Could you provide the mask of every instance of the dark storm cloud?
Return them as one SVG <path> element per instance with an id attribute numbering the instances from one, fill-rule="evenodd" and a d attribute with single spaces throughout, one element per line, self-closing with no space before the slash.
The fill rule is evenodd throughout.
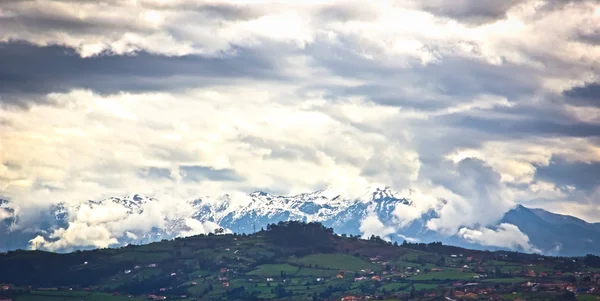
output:
<path id="1" fill-rule="evenodd" d="M 317 13 L 317 19 L 326 20 L 335 20 L 338 22 L 345 22 L 355 20 L 365 21 L 369 21 L 377 18 L 377 13 L 369 10 L 362 6 L 350 4 L 351 5 L 332 5 L 321 8 Z"/>
<path id="2" fill-rule="evenodd" d="M 523 2 L 526 0 L 458 0 L 454 1 L 440 0 L 419 0 L 418 3 L 422 8 L 436 15 L 444 16 L 464 22 L 477 24 L 495 21 L 496 20 L 505 18 L 507 11 L 515 5 Z"/>
<path id="3" fill-rule="evenodd" d="M 206 86 L 222 83 L 238 78 L 285 79 L 277 70 L 276 62 L 264 49 L 254 51 L 238 48 L 235 56 L 212 57 L 212 58 L 193 55 L 175 57 L 139 52 L 134 55 L 105 55 L 82 59 L 73 49 L 59 46 L 38 47 L 30 44 L 20 42 L 0 43 L 0 103 L 24 106 L 29 103 L 43 101 L 43 95 L 53 92 L 65 92 L 77 88 L 87 88 L 99 93 L 114 93 L 122 91 L 134 92 L 172 90 Z"/>
<path id="4" fill-rule="evenodd" d="M 144 34 L 148 34 L 152 31 L 147 27 L 140 26 L 133 22 L 117 22 L 107 19 L 77 18 L 67 15 L 54 14 L 50 11 L 43 11 L 33 14 L 12 16 L 4 17 L 0 16 L 0 28 L 10 31 L 25 30 L 32 32 L 39 31 L 39 28 L 71 33 L 74 32 L 82 34 L 108 35 L 112 32 L 120 32 L 124 31 L 137 32 Z"/>
<path id="5" fill-rule="evenodd" d="M 398 66 L 394 61 L 385 61 L 371 60 L 352 52 L 354 41 L 344 41 L 345 47 L 323 47 L 318 44 L 312 45 L 306 50 L 311 53 L 315 65 L 326 68 L 335 74 L 364 81 L 365 84 L 351 87 L 320 84 L 309 87 L 315 89 L 323 89 L 329 99 L 343 101 L 349 96 L 362 96 L 378 104 L 430 111 L 451 107 L 460 103 L 469 102 L 482 95 L 493 95 L 505 97 L 511 102 L 534 94 L 541 84 L 541 78 L 534 69 L 505 62 L 500 65 L 493 65 L 480 60 L 456 56 L 443 56 L 440 61 L 424 65 L 416 60 L 408 66 Z"/>
<path id="6" fill-rule="evenodd" d="M 579 190 L 591 191 L 599 185 L 600 185 L 600 163 L 596 162 L 591 163 L 581 162 L 568 162 L 564 157 L 553 156 L 548 166 L 538 166 L 535 173 L 535 179 L 541 180 L 556 184 L 558 186 L 575 186 Z"/>
<path id="7" fill-rule="evenodd" d="M 473 129 L 491 134 L 497 135 L 496 138 L 519 138 L 543 136 L 550 137 L 600 137 L 600 125 L 572 120 L 547 120 L 542 117 L 544 111 L 539 111 L 538 115 L 530 116 L 530 119 L 520 120 L 515 120 L 507 117 L 479 116 L 472 113 L 468 114 L 457 114 L 449 115 L 437 118 L 436 122 L 454 127 Z"/>
<path id="8" fill-rule="evenodd" d="M 232 169 L 215 169 L 211 167 L 201 166 L 180 166 L 179 168 L 182 173 L 183 179 L 189 181 L 200 182 L 204 180 L 219 181 L 242 181 L 243 177 L 236 173 L 236 171 Z"/>
<path id="9" fill-rule="evenodd" d="M 145 178 L 164 179 L 171 179 L 171 172 L 169 169 L 165 168 L 152 167 L 148 167 L 137 171 L 138 176 Z"/>
<path id="10" fill-rule="evenodd" d="M 465 23 L 470 23 L 478 25 L 485 23 L 489 23 L 506 18 L 508 11 L 515 6 L 527 2 L 533 2 L 533 0 L 457 0 L 453 1 L 441 0 L 418 0 L 417 3 L 421 8 L 437 16 L 444 16 Z M 536 10 L 539 15 L 558 10 L 570 5 L 575 5 L 585 3 L 596 3 L 598 0 L 545 0 Z"/>
<path id="11" fill-rule="evenodd" d="M 595 82 L 593 83 L 588 83 L 582 86 L 574 87 L 570 89 L 563 92 L 563 94 L 567 99 L 569 103 L 574 105 L 581 106 L 589 106 L 600 107 L 600 83 Z"/>

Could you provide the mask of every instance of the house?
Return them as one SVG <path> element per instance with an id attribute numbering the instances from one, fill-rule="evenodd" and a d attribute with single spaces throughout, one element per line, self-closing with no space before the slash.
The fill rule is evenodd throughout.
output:
<path id="1" fill-rule="evenodd" d="M 343 279 L 344 277 L 344 275 L 340 273 L 339 272 L 336 276 L 337 279 Z"/>
<path id="2" fill-rule="evenodd" d="M 153 268 L 157 267 L 158 266 L 154 263 L 150 264 L 146 267 Z"/>
<path id="3" fill-rule="evenodd" d="M 170 276 L 175 276 L 178 274 L 176 273 L 171 273 Z"/>
<path id="4" fill-rule="evenodd" d="M 458 256 L 454 254 L 452 254 L 451 257 L 453 258 L 457 258 Z"/>
<path id="5" fill-rule="evenodd" d="M 266 278 L 267 283 L 268 282 L 272 282 L 273 280 L 273 278 Z"/>
<path id="6" fill-rule="evenodd" d="M 354 281 L 360 281 L 368 279 L 367 278 L 362 276 L 360 277 L 358 277 L 354 278 Z"/>
<path id="7" fill-rule="evenodd" d="M 347 296 L 340 299 L 343 301 L 357 301 L 362 300 L 358 297 L 354 296 Z"/>
<path id="8" fill-rule="evenodd" d="M 377 281 L 381 281 L 381 277 L 377 275 L 374 276 L 370 279 Z"/>
<path id="9" fill-rule="evenodd" d="M 124 273 L 127 274 L 131 273 L 131 270 L 125 270 Z"/>
<path id="10" fill-rule="evenodd" d="M 135 269 L 139 269 L 142 267 L 138 265 L 137 265 L 133 268 Z"/>
<path id="11" fill-rule="evenodd" d="M 6 285 L 5 285 L 0 288 L 3 290 L 9 290 L 10 288 L 10 286 Z"/>
<path id="12" fill-rule="evenodd" d="M 440 272 L 444 270 L 440 268 L 439 268 L 432 268 L 431 271 L 434 272 Z"/>
<path id="13" fill-rule="evenodd" d="M 222 282 L 222 286 L 225 287 L 229 287 L 230 283 L 229 285 L 229 282 L 225 281 L 227 282 Z"/>
<path id="14" fill-rule="evenodd" d="M 166 288 L 160 288 L 161 293 L 162 292 L 166 291 Z"/>
<path id="15" fill-rule="evenodd" d="M 225 273 L 228 272 L 228 268 L 221 268 L 220 271 L 221 273 Z"/>
<path id="16" fill-rule="evenodd" d="M 319 282 L 323 281 L 323 279 L 321 278 L 317 278 L 316 281 Z"/>
<path id="17" fill-rule="evenodd" d="M 228 278 L 226 277 L 218 277 L 218 280 L 221 281 L 228 281 Z M 268 278 L 267 281 L 269 281 Z"/>
<path id="18" fill-rule="evenodd" d="M 461 291 L 455 291 L 454 294 L 455 297 L 464 297 L 465 295 L 465 293 Z"/>
<path id="19" fill-rule="evenodd" d="M 465 293 L 465 298 L 473 299 L 477 299 L 478 297 L 478 295 L 474 293 L 467 293 L 466 295 Z"/>
<path id="20" fill-rule="evenodd" d="M 471 262 L 473 259 L 473 257 L 469 256 L 470 257 L 466 257 L 466 261 Z"/>

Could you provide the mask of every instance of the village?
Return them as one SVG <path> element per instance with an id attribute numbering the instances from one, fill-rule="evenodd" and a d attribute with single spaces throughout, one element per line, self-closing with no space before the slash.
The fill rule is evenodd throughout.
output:
<path id="1" fill-rule="evenodd" d="M 557 296 L 558 300 L 600 300 L 600 268 L 597 257 L 561 258 L 511 252 L 492 252 L 462 249 L 435 243 L 426 244 L 394 243 L 375 237 L 366 240 L 355 236 L 336 235 L 326 231 L 319 246 L 315 242 L 284 247 L 266 231 L 255 235 L 211 235 L 172 240 L 146 245 L 69 254 L 54 258 L 68 260 L 63 271 L 55 270 L 55 279 L 44 278 L 34 272 L 37 266 L 29 267 L 9 258 L 45 255 L 26 251 L 14 252 L 0 256 L 0 267 L 20 266 L 20 270 L 11 278 L 18 280 L 0 285 L 0 301 L 58 300 L 85 300 L 90 301 L 98 299 L 111 301 L 138 300 L 338 300 L 346 301 L 369 300 L 535 300 L 538 295 L 543 301 L 549 296 Z M 72 281 L 74 273 L 78 273 L 80 281 Z M 280 239 L 287 239 L 288 235 L 284 231 Z M 82 261 L 72 263 L 75 256 Z M 318 232 L 310 230 L 312 238 Z M 46 299 L 33 298 L 42 296 Z"/>

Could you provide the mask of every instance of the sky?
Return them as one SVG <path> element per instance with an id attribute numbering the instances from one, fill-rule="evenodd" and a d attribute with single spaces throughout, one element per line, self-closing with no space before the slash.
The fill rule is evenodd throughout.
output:
<path id="1" fill-rule="evenodd" d="M 25 212 L 58 202 L 74 203 L 138 193 L 164 200 L 190 200 L 204 195 L 241 194 L 261 190 L 286 196 L 331 187 L 350 197 L 373 185 L 388 185 L 399 191 L 413 189 L 425 200 L 446 200 L 438 207 L 441 218 L 428 224 L 431 229 L 456 233 L 460 224 L 479 224 L 484 219 L 496 219 L 517 204 L 573 215 L 592 222 L 600 222 L 600 2 L 592 0 L 392 0 L 370 1 L 146 0 L 2 0 L 0 8 L 0 198 L 11 200 Z M 408 219 L 420 212 L 403 212 Z"/>

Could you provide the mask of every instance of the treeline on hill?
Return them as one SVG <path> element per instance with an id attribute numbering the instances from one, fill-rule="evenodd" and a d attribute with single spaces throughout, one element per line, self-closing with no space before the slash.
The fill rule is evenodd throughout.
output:
<path id="1" fill-rule="evenodd" d="M 298 248 L 296 256 L 300 256 L 316 252 L 328 253 L 334 250 L 335 245 L 332 239 L 334 235 L 333 228 L 328 228 L 320 223 L 314 222 L 306 223 L 298 221 L 283 221 L 276 224 L 268 224 L 266 229 L 265 236 L 266 239 L 276 245 L 294 248 Z"/>
<path id="2" fill-rule="evenodd" d="M 117 272 L 130 266 L 126 263 L 122 263 L 100 264 L 104 259 L 102 256 L 94 256 L 96 262 L 100 263 L 94 266 L 94 273 L 90 273 L 89 270 L 82 269 L 80 270 L 70 268 L 82 263 L 92 257 L 93 251 L 89 252 L 82 252 L 80 251 L 68 254 L 60 254 L 42 251 L 29 251 L 17 250 L 2 256 L 0 262 L 0 283 L 12 283 L 18 285 L 35 284 L 41 286 L 65 286 L 71 284 L 76 283 L 82 286 L 88 286 L 97 283 L 103 279 L 115 274 Z"/>

